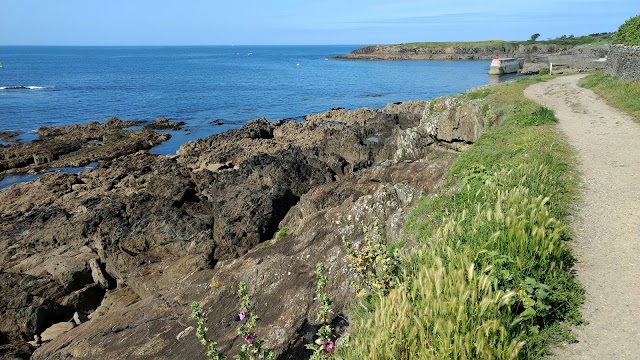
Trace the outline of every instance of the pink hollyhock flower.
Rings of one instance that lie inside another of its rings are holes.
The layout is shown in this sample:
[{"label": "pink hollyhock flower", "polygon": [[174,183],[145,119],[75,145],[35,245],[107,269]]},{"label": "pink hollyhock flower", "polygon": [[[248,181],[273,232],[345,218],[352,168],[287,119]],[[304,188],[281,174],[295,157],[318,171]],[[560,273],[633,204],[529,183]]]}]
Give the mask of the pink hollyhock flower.
[{"label": "pink hollyhock flower", "polygon": [[331,340],[325,340],[323,344],[323,349],[328,352],[329,351],[333,348],[334,344]]},{"label": "pink hollyhock flower", "polygon": [[240,321],[244,320],[246,316],[245,311],[243,310],[241,310],[238,315],[239,315],[239,317]]},{"label": "pink hollyhock flower", "polygon": [[249,343],[247,344],[252,344],[254,342],[255,338],[256,337],[252,334],[249,334],[245,336],[245,342]]}]

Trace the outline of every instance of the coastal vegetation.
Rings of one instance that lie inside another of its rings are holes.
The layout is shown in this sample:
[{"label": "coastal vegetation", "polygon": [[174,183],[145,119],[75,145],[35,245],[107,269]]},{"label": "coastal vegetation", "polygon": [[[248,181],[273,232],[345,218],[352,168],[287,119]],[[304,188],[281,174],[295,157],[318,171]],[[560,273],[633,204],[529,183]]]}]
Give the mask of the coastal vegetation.
[{"label": "coastal vegetation", "polygon": [[579,83],[580,86],[591,89],[606,100],[609,104],[629,114],[635,121],[640,123],[640,83],[625,80],[598,72],[581,79]]},{"label": "coastal vegetation", "polygon": [[493,359],[500,358],[540,358],[552,343],[572,340],[565,324],[582,322],[578,307],[583,298],[583,291],[570,272],[573,260],[565,242],[572,237],[565,224],[576,196],[577,179],[572,152],[552,124],[556,121],[552,112],[525,99],[521,93],[526,86],[542,79],[539,77],[479,91],[489,104],[491,111],[502,118],[502,124],[482,136],[474,146],[462,154],[448,172],[444,185],[437,194],[423,198],[413,210],[405,230],[406,241],[416,241],[418,249],[409,255],[404,264],[403,282],[385,296],[375,297],[371,312],[356,312],[348,345],[340,355],[354,359],[366,353],[373,358],[435,358],[444,359],[467,358]]},{"label": "coastal vegetation", "polygon": [[338,57],[342,59],[376,60],[471,60],[492,59],[498,57],[517,57],[530,58],[537,55],[573,55],[578,54],[598,58],[606,56],[608,45],[612,44],[615,33],[595,33],[583,36],[563,35],[554,39],[541,40],[537,33],[526,40],[507,41],[502,39],[479,41],[420,42],[413,42],[397,44],[377,45],[370,45],[355,50],[348,54]]},{"label": "coastal vegetation", "polygon": [[[240,309],[238,313],[238,318],[240,322],[240,326],[236,329],[236,334],[245,341],[241,346],[239,351],[233,358],[243,360],[274,359],[274,355],[273,351],[267,349],[263,349],[264,339],[257,338],[255,331],[256,326],[260,319],[253,311],[250,294],[248,292],[246,283],[241,281],[238,285],[238,297],[240,300]],[[201,344],[204,345],[207,351],[207,357],[212,360],[221,360],[225,359],[224,354],[218,351],[218,343],[209,337],[209,332],[207,326],[207,313],[201,309],[200,304],[195,301],[191,303],[192,317],[196,321],[197,325],[196,335]]]},{"label": "coastal vegetation", "polygon": [[377,218],[373,225],[373,231],[370,233],[367,228],[363,228],[364,236],[364,241],[357,249],[345,238],[343,238],[343,243],[347,251],[351,264],[351,269],[358,275],[358,282],[352,284],[357,296],[365,297],[367,304],[374,295],[387,295],[390,290],[400,284],[402,272],[402,266],[399,243],[388,245],[382,235],[379,226]]},{"label": "coastal vegetation", "polygon": [[276,237],[278,239],[282,238],[286,236],[289,230],[289,229],[285,227],[285,228],[280,229],[277,234]]},{"label": "coastal vegetation", "polygon": [[550,68],[546,67],[544,67],[540,69],[539,74],[540,75],[549,75],[550,73]]},{"label": "coastal vegetation", "polygon": [[313,351],[310,360],[319,360],[330,356],[335,350],[335,345],[333,341],[335,336],[333,327],[331,324],[331,319],[334,314],[333,307],[334,305],[327,293],[327,287],[329,280],[325,266],[322,262],[316,263],[316,276],[318,281],[316,288],[316,298],[318,301],[318,309],[316,315],[316,321],[320,323],[316,335],[317,337],[314,343],[305,345],[307,349]]},{"label": "coastal vegetation", "polygon": [[628,19],[625,23],[620,26],[615,36],[613,43],[616,44],[620,44],[628,46],[640,46],[640,15]]}]

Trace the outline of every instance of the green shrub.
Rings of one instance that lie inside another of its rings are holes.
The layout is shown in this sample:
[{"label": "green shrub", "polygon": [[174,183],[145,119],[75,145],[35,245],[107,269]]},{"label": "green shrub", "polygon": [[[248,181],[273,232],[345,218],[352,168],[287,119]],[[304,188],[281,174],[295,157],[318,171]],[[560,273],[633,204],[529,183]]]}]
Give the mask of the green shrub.
[{"label": "green shrub", "polygon": [[361,245],[355,248],[344,236],[342,240],[351,261],[350,268],[358,275],[358,282],[353,284],[354,289],[358,295],[367,297],[371,295],[386,295],[390,290],[401,282],[401,260],[398,247],[387,245],[379,228],[379,220],[376,218],[373,225],[373,231],[371,234],[367,228],[363,227],[364,239]]},{"label": "green shrub", "polygon": [[550,73],[550,69],[545,67],[546,68],[541,68],[539,72],[539,75],[549,75]]},{"label": "green shrub", "polygon": [[618,31],[615,36],[614,40],[614,44],[622,44],[628,46],[640,46],[640,15],[632,17],[619,27]]}]

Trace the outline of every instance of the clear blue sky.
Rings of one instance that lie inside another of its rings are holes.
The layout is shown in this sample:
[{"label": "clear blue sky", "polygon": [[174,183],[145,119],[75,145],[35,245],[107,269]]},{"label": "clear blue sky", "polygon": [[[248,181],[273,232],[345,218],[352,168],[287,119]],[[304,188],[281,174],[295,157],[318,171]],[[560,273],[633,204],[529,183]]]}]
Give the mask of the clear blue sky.
[{"label": "clear blue sky", "polygon": [[175,45],[260,44],[372,44],[420,41],[477,40],[495,39],[514,40],[528,39],[532,33],[541,33],[541,39],[573,34],[582,35],[597,32],[614,31],[627,19],[640,13],[640,0],[542,0],[532,1],[412,0],[219,0],[0,0],[0,45]]}]

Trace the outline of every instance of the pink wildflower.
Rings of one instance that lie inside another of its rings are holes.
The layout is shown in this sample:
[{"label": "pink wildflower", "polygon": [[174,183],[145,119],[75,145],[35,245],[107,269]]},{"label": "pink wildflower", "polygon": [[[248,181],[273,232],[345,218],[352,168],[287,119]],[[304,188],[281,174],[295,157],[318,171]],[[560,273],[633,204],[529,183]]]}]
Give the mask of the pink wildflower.
[{"label": "pink wildflower", "polygon": [[241,322],[242,321],[245,319],[246,315],[244,310],[241,310],[238,315]]},{"label": "pink wildflower", "polygon": [[334,344],[331,340],[325,340],[323,344],[323,349],[328,352],[333,348]]},{"label": "pink wildflower", "polygon": [[255,338],[256,337],[252,334],[249,334],[245,336],[245,342],[249,343],[247,344],[252,344],[254,342]]}]

